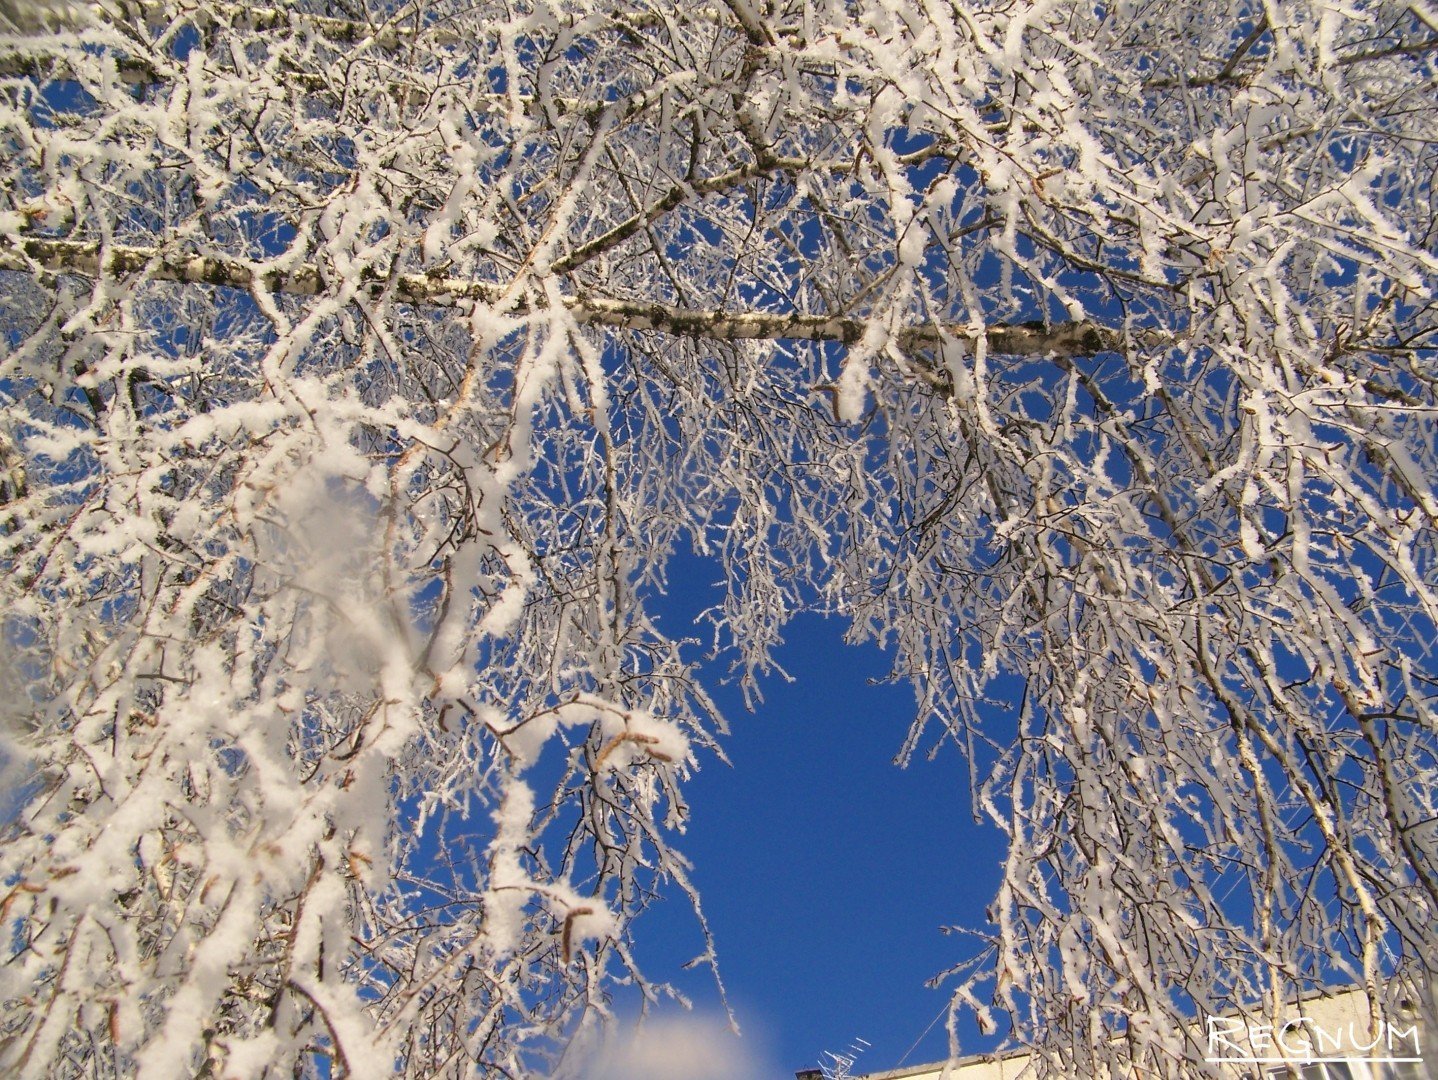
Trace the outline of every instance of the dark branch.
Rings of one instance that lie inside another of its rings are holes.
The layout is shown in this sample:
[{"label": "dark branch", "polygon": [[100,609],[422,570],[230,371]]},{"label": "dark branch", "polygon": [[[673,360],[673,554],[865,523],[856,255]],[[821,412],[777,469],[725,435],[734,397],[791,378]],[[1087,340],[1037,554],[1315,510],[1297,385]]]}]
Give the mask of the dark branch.
[{"label": "dark branch", "polygon": [[[318,267],[306,264],[285,270],[265,268],[263,263],[211,256],[171,253],[152,248],[114,245],[102,249],[100,243],[36,237],[10,239],[0,253],[0,271],[69,273],[86,277],[144,275],[151,280],[313,296],[331,287]],[[573,317],[585,324],[719,340],[803,340],[857,343],[867,335],[872,322],[852,316],[686,309],[658,303],[589,296],[571,296],[565,302]],[[1121,332],[1085,321],[1046,325],[1042,323],[996,324],[979,331],[964,325],[923,324],[896,329],[893,338],[905,351],[931,347],[945,340],[974,340],[983,334],[990,354],[1079,356],[1120,349]],[[359,285],[374,296],[388,294],[401,302],[430,306],[500,302],[504,291],[496,284],[415,273],[364,277]],[[533,310],[522,300],[516,310]]]}]

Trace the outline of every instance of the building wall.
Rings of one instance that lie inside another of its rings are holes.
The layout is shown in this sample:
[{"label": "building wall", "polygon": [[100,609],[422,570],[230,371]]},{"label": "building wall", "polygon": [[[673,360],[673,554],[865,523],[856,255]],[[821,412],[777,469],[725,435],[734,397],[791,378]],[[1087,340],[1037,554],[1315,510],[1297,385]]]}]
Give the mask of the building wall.
[{"label": "building wall", "polygon": [[[1438,1080],[1438,1045],[1428,1046],[1418,1010],[1410,1009],[1381,1023],[1376,1042],[1370,1031],[1367,998],[1361,990],[1351,989],[1285,1006],[1276,1023],[1262,1016],[1207,1018],[1193,1033],[1206,1055],[1215,1059],[1220,1073],[1236,1080],[1269,1080],[1270,1074],[1285,1078],[1283,1059],[1292,1063],[1300,1080]],[[854,1080],[1029,1080],[1036,1075],[1029,1054],[1021,1051],[998,1056],[986,1055],[866,1075]],[[1384,1063],[1372,1059],[1421,1057],[1420,1062]],[[1347,1059],[1343,1065],[1313,1059]]]}]

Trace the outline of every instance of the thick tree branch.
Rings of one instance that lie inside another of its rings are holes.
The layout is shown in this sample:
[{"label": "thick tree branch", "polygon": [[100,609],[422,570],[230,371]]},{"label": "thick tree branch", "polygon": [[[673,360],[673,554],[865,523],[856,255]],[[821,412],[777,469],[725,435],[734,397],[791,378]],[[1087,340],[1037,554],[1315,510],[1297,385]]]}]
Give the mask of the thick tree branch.
[{"label": "thick tree branch", "polygon": [[[86,276],[144,274],[153,280],[313,296],[327,289],[326,277],[317,266],[304,264],[288,269],[264,268],[264,264],[212,256],[168,253],[155,248],[113,245],[104,249],[96,242],[34,237],[9,239],[0,253],[0,270],[23,272],[45,271]],[[868,333],[872,322],[852,316],[686,309],[658,303],[576,295],[565,300],[571,312],[580,322],[628,330],[646,330],[678,336],[732,340],[803,340],[857,343]],[[988,351],[992,354],[1078,356],[1120,349],[1123,339],[1117,330],[1086,321],[1045,325],[1041,323],[997,324],[984,328]],[[497,303],[503,292],[497,284],[416,273],[363,279],[363,287],[376,295],[387,291],[404,303],[441,307],[473,302]],[[969,326],[932,324],[903,327],[893,335],[902,349],[930,347],[945,339],[976,339],[980,334]]]}]

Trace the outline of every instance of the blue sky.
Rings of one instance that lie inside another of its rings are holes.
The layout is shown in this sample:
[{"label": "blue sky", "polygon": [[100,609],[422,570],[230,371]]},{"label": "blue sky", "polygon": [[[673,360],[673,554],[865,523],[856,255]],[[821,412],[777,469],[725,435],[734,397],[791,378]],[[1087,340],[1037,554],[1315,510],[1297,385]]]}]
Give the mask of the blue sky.
[{"label": "blue sky", "polygon": [[[934,761],[921,754],[905,769],[893,764],[914,711],[907,685],[874,685],[889,669],[880,650],[843,644],[844,622],[806,614],[791,623],[778,659],[795,681],[773,676],[763,683],[764,701],[750,714],[735,686],[722,684],[723,661],[700,671],[734,728],[724,745],[734,767],[706,757],[687,788],[694,818],[679,846],[690,858],[720,953],[721,973],[744,1032],[747,1054],[766,1075],[791,1076],[797,1068],[817,1066],[822,1050],[842,1051],[858,1037],[872,1044],[857,1061],[860,1072],[932,1061],[948,1055],[944,1018],[923,1034],[948,1001],[947,991],[925,988],[925,981],[972,953],[975,939],[941,932],[945,925],[980,927],[997,883],[1003,850],[999,831],[973,822],[966,767],[956,748],[944,746]],[[701,950],[700,938],[681,896],[647,913],[635,930],[651,976],[667,978],[693,998],[701,1015],[717,1010],[717,996],[706,973],[674,970]],[[719,569],[689,563],[670,576],[673,588],[660,609],[667,630],[680,635],[692,614],[712,601],[705,586]],[[966,1050],[987,1049],[971,1025],[962,1032]]]}]

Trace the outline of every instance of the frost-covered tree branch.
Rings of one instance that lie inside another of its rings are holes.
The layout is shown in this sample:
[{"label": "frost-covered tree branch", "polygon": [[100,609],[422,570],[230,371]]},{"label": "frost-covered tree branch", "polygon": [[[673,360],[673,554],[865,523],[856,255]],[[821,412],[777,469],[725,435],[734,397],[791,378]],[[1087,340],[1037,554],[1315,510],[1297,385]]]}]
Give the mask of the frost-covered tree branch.
[{"label": "frost-covered tree branch", "polygon": [[[1438,946],[1438,307],[1433,21],[1423,6],[972,4],[609,4],[112,2],[18,18],[0,41],[0,450],[0,559],[9,738],[26,756],[34,791],[0,853],[8,961],[0,971],[0,1068],[17,1075],[172,1074],[580,1075],[598,1032],[632,1002],[648,1009],[670,991],[634,951],[650,899],[676,890],[693,900],[700,959],[718,956],[680,850],[688,771],[723,743],[705,681],[729,673],[752,692],[796,611],[823,609],[888,649],[917,702],[903,752],[945,741],[1009,852],[977,954],[953,956],[954,1005],[1031,1042],[1051,1075],[1206,1075],[1187,1020],[1198,1011],[1274,1015],[1285,998],[1340,981],[1364,984],[1379,1017],[1389,987],[1433,980]],[[653,616],[679,550],[713,559],[726,595],[706,616],[707,666]]]},{"label": "frost-covered tree branch", "polygon": [[[276,271],[210,256],[167,255],[157,249],[120,246],[104,249],[96,242],[24,238],[0,253],[0,270],[41,269],[94,277],[143,274],[152,280],[312,296],[326,289],[325,274],[315,266],[303,264]],[[875,324],[841,316],[693,310],[662,304],[594,297],[563,297],[562,304],[578,323],[719,340],[773,339],[859,343]],[[898,328],[891,335],[903,348],[934,348],[946,339],[962,340],[982,336],[994,354],[1070,357],[1120,349],[1124,337],[1116,331],[1088,322],[1050,324],[1036,323],[1021,325],[997,324],[976,330],[967,327],[927,325]],[[504,293],[498,286],[426,274],[400,274],[385,282],[371,276],[360,281],[374,297],[389,293],[406,303],[445,307],[464,302],[498,303]],[[518,310],[528,313],[527,302],[519,303]]]}]

